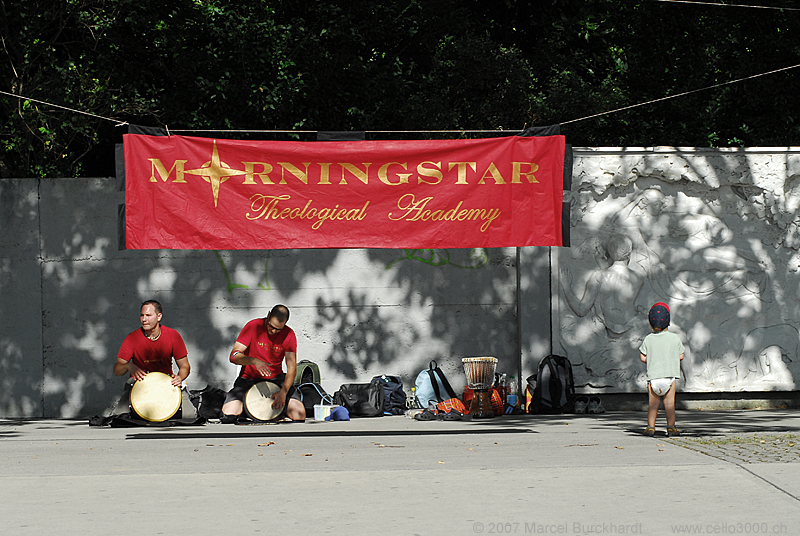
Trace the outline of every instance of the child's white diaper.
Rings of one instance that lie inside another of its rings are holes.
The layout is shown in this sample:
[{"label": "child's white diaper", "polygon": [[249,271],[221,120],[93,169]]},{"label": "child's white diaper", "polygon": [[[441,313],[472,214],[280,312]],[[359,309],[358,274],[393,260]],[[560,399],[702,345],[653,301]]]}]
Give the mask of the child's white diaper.
[{"label": "child's white diaper", "polygon": [[659,378],[648,381],[652,391],[658,396],[663,396],[667,393],[675,379],[676,378]]}]

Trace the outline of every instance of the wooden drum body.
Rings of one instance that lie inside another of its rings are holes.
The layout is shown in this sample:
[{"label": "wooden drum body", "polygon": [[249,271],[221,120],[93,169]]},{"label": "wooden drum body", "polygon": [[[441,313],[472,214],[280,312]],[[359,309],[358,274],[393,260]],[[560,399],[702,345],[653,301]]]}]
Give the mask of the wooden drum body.
[{"label": "wooden drum body", "polygon": [[136,381],[131,389],[130,398],[131,407],[137,415],[148,421],[155,422],[165,421],[174,416],[181,407],[182,395],[180,388],[172,385],[172,379],[169,375],[159,372],[149,372],[144,379]]}]

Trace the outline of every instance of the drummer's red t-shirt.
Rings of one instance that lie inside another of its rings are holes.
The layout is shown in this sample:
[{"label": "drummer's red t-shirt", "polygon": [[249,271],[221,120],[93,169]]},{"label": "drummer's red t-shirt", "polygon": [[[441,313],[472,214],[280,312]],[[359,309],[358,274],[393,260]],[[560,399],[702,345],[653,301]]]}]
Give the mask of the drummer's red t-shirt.
[{"label": "drummer's red t-shirt", "polygon": [[157,340],[153,341],[146,337],[141,328],[129,334],[124,340],[118,354],[118,358],[127,361],[131,361],[140,368],[148,372],[161,372],[169,375],[173,373],[172,361],[173,357],[177,360],[187,356],[188,352],[181,336],[176,330],[162,325],[161,334]]},{"label": "drummer's red t-shirt", "polygon": [[262,376],[254,366],[249,365],[243,366],[242,377],[248,379],[272,379],[282,373],[282,365],[286,352],[297,353],[297,340],[294,331],[287,326],[273,336],[269,335],[266,325],[266,319],[260,318],[248,322],[237,337],[237,341],[247,347],[243,354],[264,361],[270,366],[270,372],[268,376]]}]

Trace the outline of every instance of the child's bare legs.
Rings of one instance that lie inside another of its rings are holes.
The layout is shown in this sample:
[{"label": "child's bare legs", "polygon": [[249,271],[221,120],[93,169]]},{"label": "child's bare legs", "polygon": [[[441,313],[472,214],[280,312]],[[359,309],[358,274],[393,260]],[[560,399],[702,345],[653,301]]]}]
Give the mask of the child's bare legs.
[{"label": "child's bare legs", "polygon": [[[651,388],[649,382],[648,384],[649,403],[648,410],[648,427],[654,428],[657,416],[657,414],[661,401],[661,397],[654,393]],[[674,404],[673,406],[673,423],[674,421]],[[674,395],[673,397],[673,405],[674,403]]]},{"label": "child's bare legs", "polygon": [[[673,381],[667,393],[663,396],[663,400],[667,424],[668,427],[675,427],[676,420],[675,411],[675,407],[676,381]],[[662,400],[652,389],[648,383],[649,404],[648,409],[648,427],[655,427],[655,423],[657,418],[657,413]]]},{"label": "child's bare legs", "polygon": [[674,427],[676,422],[675,409],[676,381],[673,382],[668,391],[663,398],[666,417],[668,427]]}]

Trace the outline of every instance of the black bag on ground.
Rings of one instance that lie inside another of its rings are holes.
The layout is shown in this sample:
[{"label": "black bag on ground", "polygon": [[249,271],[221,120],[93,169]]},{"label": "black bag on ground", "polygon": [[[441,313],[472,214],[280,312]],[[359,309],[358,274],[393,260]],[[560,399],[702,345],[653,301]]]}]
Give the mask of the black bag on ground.
[{"label": "black bag on ground", "polygon": [[384,410],[385,392],[383,386],[377,383],[363,383],[361,384],[345,384],[341,385],[339,390],[334,394],[334,404],[341,405],[347,409],[351,417],[370,417],[383,416]]},{"label": "black bag on ground", "polygon": [[226,398],[227,392],[221,389],[207,385],[203,390],[192,390],[188,391],[189,400],[196,409],[198,418],[209,419],[219,419],[222,415],[222,407]]},{"label": "black bag on ground", "polygon": [[199,418],[192,422],[177,420],[169,420],[157,422],[146,421],[134,413],[130,412],[103,417],[96,415],[89,419],[89,426],[96,427],[103,427],[108,426],[112,428],[145,427],[168,427],[199,426],[205,424],[205,419]]},{"label": "black bag on ground", "polygon": [[406,394],[403,388],[403,384],[400,377],[394,376],[381,375],[373,378],[371,383],[377,383],[383,386],[384,392],[384,405],[383,409],[385,415],[399,415],[404,414],[406,407]]},{"label": "black bag on ground", "polygon": [[548,414],[571,413],[574,411],[575,390],[571,363],[565,356],[549,355],[540,361],[537,373],[527,378],[528,385],[532,392],[532,399],[528,409],[528,413]]},{"label": "black bag on ground", "polygon": [[319,404],[330,405],[334,404],[333,399],[324,389],[321,385],[314,383],[303,383],[296,387],[300,394],[302,402],[305,408],[306,414],[306,418],[311,418],[314,414],[314,405],[321,405]]}]

